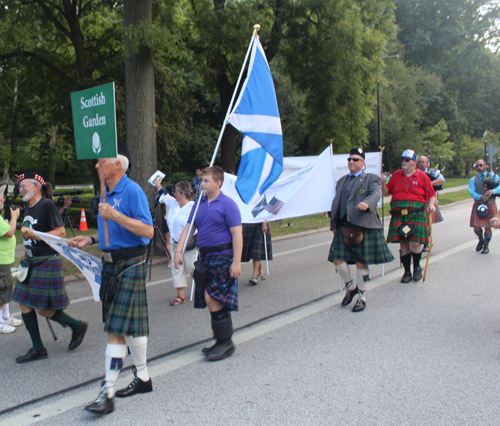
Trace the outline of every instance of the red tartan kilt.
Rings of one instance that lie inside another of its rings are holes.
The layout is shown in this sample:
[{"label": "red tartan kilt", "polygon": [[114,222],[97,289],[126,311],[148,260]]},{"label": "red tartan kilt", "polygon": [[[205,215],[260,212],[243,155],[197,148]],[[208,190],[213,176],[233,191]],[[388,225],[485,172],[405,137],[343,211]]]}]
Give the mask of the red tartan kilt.
[{"label": "red tartan kilt", "polygon": [[470,227],[491,227],[490,223],[490,219],[498,212],[495,200],[490,204],[488,204],[489,210],[489,214],[487,218],[480,218],[477,213],[477,207],[481,204],[475,201],[472,207],[471,215],[470,220]]}]

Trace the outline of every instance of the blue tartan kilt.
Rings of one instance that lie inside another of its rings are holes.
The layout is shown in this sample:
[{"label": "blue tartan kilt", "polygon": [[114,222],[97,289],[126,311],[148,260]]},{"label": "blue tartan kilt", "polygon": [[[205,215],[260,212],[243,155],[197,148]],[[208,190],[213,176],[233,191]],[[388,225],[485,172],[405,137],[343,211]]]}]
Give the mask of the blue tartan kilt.
[{"label": "blue tartan kilt", "polygon": [[[149,327],[146,285],[147,263],[145,262],[127,271],[118,278],[117,289],[115,297],[111,303],[103,303],[103,321],[105,324],[104,329],[106,333],[115,335],[140,337],[149,335]],[[108,274],[113,275],[117,275],[125,269],[146,259],[146,254],[114,263],[106,263],[103,259],[103,270]]]},{"label": "blue tartan kilt", "polygon": [[[59,310],[67,308],[69,302],[64,283],[64,277],[62,257],[58,256],[54,256],[37,265],[32,268],[31,275],[28,283],[22,283],[17,281],[12,297],[12,301],[19,303],[30,308],[44,310]],[[39,256],[25,259],[36,264],[45,258]]]},{"label": "blue tartan kilt", "polygon": [[[262,231],[262,223],[258,223],[254,224],[243,224],[243,239],[242,262],[247,262],[253,259],[258,260],[266,260],[266,252],[264,242],[264,235]],[[272,247],[270,230],[268,227],[268,231],[266,234],[266,239],[268,260],[272,260]]]},{"label": "blue tartan kilt", "polygon": [[205,288],[195,286],[195,294],[194,307],[201,309],[206,308],[205,294],[205,290],[211,298],[217,301],[231,311],[238,311],[238,278],[230,278],[229,269],[233,260],[233,256],[226,254],[214,254],[204,256],[200,256],[201,259],[208,268],[208,282]]},{"label": "blue tartan kilt", "polygon": [[348,264],[355,264],[357,261],[366,265],[387,263],[392,262],[394,258],[388,247],[381,229],[371,229],[363,228],[363,241],[356,247],[351,247],[346,244],[342,235],[342,230],[343,226],[339,225],[336,230],[330,250],[328,260],[332,262],[335,259],[347,261]]}]

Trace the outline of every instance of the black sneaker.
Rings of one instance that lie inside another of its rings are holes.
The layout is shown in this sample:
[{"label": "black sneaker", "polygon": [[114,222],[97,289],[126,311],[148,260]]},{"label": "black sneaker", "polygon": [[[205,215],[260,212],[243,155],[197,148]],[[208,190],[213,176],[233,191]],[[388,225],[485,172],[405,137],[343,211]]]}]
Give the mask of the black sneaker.
[{"label": "black sneaker", "polygon": [[97,398],[91,403],[86,406],[85,410],[101,415],[108,414],[114,411],[114,398],[108,398],[106,390],[103,385],[103,387]]}]

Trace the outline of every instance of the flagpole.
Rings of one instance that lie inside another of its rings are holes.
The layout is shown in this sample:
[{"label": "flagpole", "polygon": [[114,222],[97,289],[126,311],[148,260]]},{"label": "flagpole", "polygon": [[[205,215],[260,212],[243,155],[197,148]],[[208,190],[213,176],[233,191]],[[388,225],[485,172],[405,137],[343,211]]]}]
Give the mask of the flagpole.
[{"label": "flagpole", "polygon": [[[382,184],[382,192],[381,197],[382,203],[382,212],[381,210],[382,215],[382,219],[383,233],[385,239],[385,234],[384,215],[384,201],[383,186],[383,182]],[[379,146],[379,147],[381,151],[381,174],[383,174],[383,152],[385,148],[386,147]],[[382,279],[384,278],[385,272],[385,264],[382,264]]]},{"label": "flagpole", "polygon": [[267,233],[263,232],[264,243],[265,249],[266,262],[267,274],[269,277],[269,271],[268,254],[267,245],[266,234]]},{"label": "flagpole", "polygon": [[[216,145],[209,167],[212,167],[214,163],[228,120],[228,118],[232,111],[231,111],[237,94],[239,85],[253,45],[254,41],[257,36],[257,32],[261,29],[259,24],[255,24],[253,28],[253,32],[252,36],[240,73],[229,105],[226,114]],[[203,194],[200,195],[197,201],[186,239],[184,245],[182,249],[182,255],[184,255],[185,249],[190,238],[191,233],[192,229],[199,206]]]}]

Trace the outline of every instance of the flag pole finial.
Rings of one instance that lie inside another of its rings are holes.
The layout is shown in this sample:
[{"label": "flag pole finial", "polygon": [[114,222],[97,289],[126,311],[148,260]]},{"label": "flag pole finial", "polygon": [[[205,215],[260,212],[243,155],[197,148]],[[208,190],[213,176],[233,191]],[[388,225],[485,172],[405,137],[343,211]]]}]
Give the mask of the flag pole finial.
[{"label": "flag pole finial", "polygon": [[256,36],[261,27],[259,24],[255,24],[253,27],[254,31],[254,33]]}]

